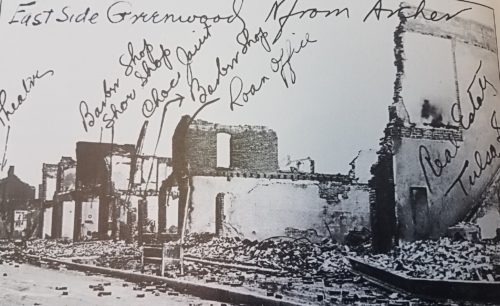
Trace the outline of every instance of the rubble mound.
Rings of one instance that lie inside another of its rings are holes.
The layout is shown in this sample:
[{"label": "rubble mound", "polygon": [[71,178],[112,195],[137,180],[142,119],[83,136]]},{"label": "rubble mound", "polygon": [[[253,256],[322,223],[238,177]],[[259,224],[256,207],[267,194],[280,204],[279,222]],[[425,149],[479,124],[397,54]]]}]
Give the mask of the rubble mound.
[{"label": "rubble mound", "polygon": [[396,272],[410,277],[430,279],[449,280],[495,280],[493,270],[493,266],[490,261],[490,257],[496,253],[496,247],[500,250],[500,246],[483,244],[466,241],[454,241],[447,238],[442,238],[435,241],[429,240],[425,241],[407,242],[403,242],[388,254],[365,255],[363,258],[367,261],[378,267]]},{"label": "rubble mound", "polygon": [[10,251],[16,248],[14,243],[7,240],[0,240],[0,252]]},{"label": "rubble mound", "polygon": [[297,239],[286,237],[275,237],[260,241],[255,241],[233,237],[213,237],[198,234],[188,236],[185,241],[183,254],[201,259],[246,265],[279,270],[298,275],[309,274],[315,275],[320,274],[345,273],[349,270],[349,264],[345,257],[353,254],[347,246],[338,244],[327,239],[319,243],[313,243],[306,239]]},{"label": "rubble mound", "polygon": [[134,246],[125,244],[123,241],[113,242],[115,241],[93,241],[73,243],[73,242],[66,240],[45,240],[41,239],[37,240],[29,241],[27,246],[26,253],[32,255],[56,258],[81,257],[120,257],[124,256],[133,257],[140,257],[141,254],[138,248]]}]

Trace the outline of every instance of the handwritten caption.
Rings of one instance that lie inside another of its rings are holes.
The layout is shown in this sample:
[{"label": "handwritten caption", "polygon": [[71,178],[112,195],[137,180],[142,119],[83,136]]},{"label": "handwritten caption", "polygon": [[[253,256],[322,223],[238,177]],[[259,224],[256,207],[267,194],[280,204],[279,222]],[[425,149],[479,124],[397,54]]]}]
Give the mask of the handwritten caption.
[{"label": "handwritten caption", "polygon": [[[121,116],[128,110],[131,103],[139,103],[143,118],[151,118],[162,107],[164,116],[168,107],[176,105],[181,108],[186,98],[199,104],[196,115],[208,106],[222,100],[229,101],[229,109],[233,111],[249,102],[251,98],[260,92],[274,78],[279,78],[287,88],[297,82],[297,75],[293,65],[294,59],[307,49],[319,43],[312,33],[303,33],[301,39],[290,39],[287,27],[292,20],[297,21],[330,18],[351,19],[350,7],[326,8],[309,7],[303,8],[306,2],[284,0],[276,1],[264,12],[265,24],[277,28],[274,32],[266,29],[265,25],[257,26],[255,30],[250,30],[244,17],[244,0],[233,0],[230,13],[184,15],[156,10],[148,12],[135,9],[131,2],[117,1],[108,6],[104,14],[88,7],[79,13],[70,13],[71,9],[68,5],[59,10],[52,9],[39,11],[37,1],[20,4],[8,22],[13,25],[38,26],[49,23],[67,22],[95,24],[102,21],[114,24],[156,24],[177,23],[192,27],[202,25],[202,32],[194,46],[170,46],[166,43],[154,43],[144,38],[140,44],[128,42],[125,52],[119,56],[118,62],[124,73],[113,81],[102,80],[102,102],[92,106],[85,100],[80,101],[79,108],[83,127],[86,132],[97,124],[106,128],[113,128]],[[226,59],[218,56],[208,61],[213,61],[215,79],[211,81],[202,80],[195,72],[194,65],[199,53],[213,37],[215,28],[221,24],[237,27],[238,31],[234,39],[236,46],[233,56]],[[417,7],[401,6],[394,9],[388,8],[382,0],[377,0],[370,4],[362,21],[396,18],[403,16],[407,18],[423,18],[430,21],[448,21],[471,8],[467,8],[449,13],[440,13],[426,9],[426,1],[422,0]],[[272,70],[248,81],[238,71],[238,67],[250,50],[260,46],[269,55],[268,65]],[[170,73],[165,88],[149,87],[150,79],[160,70]],[[125,89],[121,87],[121,78],[132,78],[139,82],[139,88]],[[221,93],[220,88],[223,83],[228,83],[228,93]],[[147,98],[143,99],[143,91],[147,92]],[[183,92],[184,85],[188,88],[187,92]]]},{"label": "handwritten caption", "polygon": [[[190,23],[199,22],[203,24],[225,22],[230,23],[235,19],[235,14],[207,16],[203,14],[183,15],[161,10],[145,11],[135,8],[131,2],[125,1],[115,1],[102,10],[94,10],[91,6],[75,8],[70,5],[55,8],[45,5],[40,1],[21,1],[13,11],[8,13],[8,24],[37,27],[49,24],[66,24],[70,23],[95,25],[99,23],[122,24],[141,24]],[[409,5],[402,5],[396,8],[391,7],[386,3],[395,4],[390,1],[379,0],[368,2],[366,12],[363,16],[362,22],[372,19],[385,19],[396,17],[401,14],[408,18],[423,18],[430,21],[450,20],[464,12],[473,9],[469,7],[447,13],[442,13],[435,11],[426,11],[427,2],[422,0],[416,8]],[[273,40],[273,44],[282,36],[284,26],[293,18],[337,17],[342,16],[350,17],[351,8],[346,6],[341,8],[329,9],[310,8],[306,9],[298,9],[299,0],[280,0],[274,2],[270,11],[273,15],[273,20],[278,20],[280,27]],[[277,17],[277,12],[288,5],[288,12]],[[301,0],[301,4],[306,2]]]},{"label": "handwritten caption", "polygon": [[[483,63],[480,61],[476,70],[467,89],[467,100],[463,105],[460,101],[453,104],[450,111],[453,121],[460,126],[460,129],[464,132],[472,128],[476,121],[478,113],[489,99],[497,95],[497,90],[493,84],[487,78],[483,71]],[[491,166],[495,159],[500,159],[500,153],[495,144],[489,144],[487,149],[483,151],[476,150],[473,154],[473,158],[465,159],[461,167],[458,175],[452,182],[446,191],[444,195],[448,195],[454,188],[460,188],[464,195],[468,195],[472,188],[483,175],[486,170]],[[442,177],[445,169],[452,168],[456,168],[451,166],[461,149],[460,143],[455,139],[450,136],[449,142],[452,148],[443,150],[444,159],[440,157],[433,157],[428,147],[424,145],[420,145],[419,150],[419,157],[420,163],[426,182],[428,189],[432,193],[433,189],[430,179],[431,177],[438,178]],[[496,111],[493,111],[491,118],[491,126],[496,132],[498,136],[497,140],[500,144],[500,127],[497,120]],[[466,174],[468,169],[470,169],[471,174]]]}]

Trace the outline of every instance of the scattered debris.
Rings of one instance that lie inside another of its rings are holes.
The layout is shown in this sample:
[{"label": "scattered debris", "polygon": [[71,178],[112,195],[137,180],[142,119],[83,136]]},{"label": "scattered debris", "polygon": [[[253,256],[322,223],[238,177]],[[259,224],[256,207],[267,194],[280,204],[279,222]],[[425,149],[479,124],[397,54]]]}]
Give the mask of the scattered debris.
[{"label": "scattered debris", "polygon": [[479,242],[481,238],[481,231],[480,227],[476,224],[463,222],[461,222],[449,228],[447,234],[451,239],[456,240],[467,240],[473,242]]},{"label": "scattered debris", "polygon": [[141,252],[136,245],[127,244],[123,241],[113,242],[115,241],[92,241],[73,243],[65,239],[49,240],[29,240],[25,254],[56,258],[71,258],[74,262],[101,266],[120,269],[131,270],[136,270],[139,266]]},{"label": "scattered debris", "polygon": [[243,265],[248,265],[279,270],[286,273],[303,275],[309,273],[314,275],[318,274],[345,273],[350,269],[345,256],[354,254],[347,246],[338,244],[328,239],[318,243],[313,243],[306,239],[293,239],[286,237],[277,237],[259,241],[243,240],[236,237],[229,237],[213,238],[208,235],[194,234],[186,238],[184,254],[196,258]]},{"label": "scattered debris", "polygon": [[123,241],[118,241],[116,242],[107,240],[73,243],[64,239],[52,240],[41,239],[29,241],[26,251],[27,254],[53,258],[70,257],[88,257],[95,256],[118,257],[123,256],[140,257],[140,252],[138,248],[132,245],[128,245]]},{"label": "scattered debris", "polygon": [[[379,267],[397,272],[411,277],[432,279],[449,280],[487,280],[492,278],[487,275],[495,275],[493,267],[490,260],[491,256],[496,254],[496,245],[481,244],[468,241],[454,241],[448,238],[442,238],[435,241],[430,240],[413,242],[414,243],[403,242],[388,254],[380,254],[363,257]],[[500,281],[500,274],[493,278]]]}]

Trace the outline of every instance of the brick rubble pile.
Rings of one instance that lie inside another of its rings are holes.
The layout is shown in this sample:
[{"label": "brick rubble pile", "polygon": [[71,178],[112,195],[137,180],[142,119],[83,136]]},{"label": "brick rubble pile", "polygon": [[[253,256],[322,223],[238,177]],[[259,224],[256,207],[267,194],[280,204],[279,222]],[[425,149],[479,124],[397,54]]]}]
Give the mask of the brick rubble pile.
[{"label": "brick rubble pile", "polygon": [[218,261],[237,264],[250,265],[283,271],[294,274],[320,274],[343,273],[349,270],[348,263],[345,257],[353,254],[347,246],[337,244],[328,239],[320,243],[312,243],[304,239],[277,238],[260,241],[253,241],[246,239],[223,237],[210,239],[209,237],[201,235],[191,235],[186,239],[185,244],[184,254],[190,256],[206,260]]},{"label": "brick rubble pile", "polygon": [[34,240],[28,242],[26,253],[32,255],[55,258],[74,257],[90,257],[94,256],[99,257],[120,257],[124,256],[131,257],[140,257],[140,252],[138,248],[131,245],[128,245],[121,241],[116,242],[112,241],[94,241],[78,243],[74,243],[62,240]]},{"label": "brick rubble pile", "polygon": [[401,273],[407,276],[418,278],[449,280],[487,280],[491,281],[495,280],[492,263],[490,258],[496,253],[497,246],[493,245],[482,244],[465,241],[454,241],[447,238],[442,238],[435,241],[430,240],[413,242],[411,243],[403,242],[396,248],[388,254],[380,254],[368,256],[364,256],[364,259],[379,267]]}]

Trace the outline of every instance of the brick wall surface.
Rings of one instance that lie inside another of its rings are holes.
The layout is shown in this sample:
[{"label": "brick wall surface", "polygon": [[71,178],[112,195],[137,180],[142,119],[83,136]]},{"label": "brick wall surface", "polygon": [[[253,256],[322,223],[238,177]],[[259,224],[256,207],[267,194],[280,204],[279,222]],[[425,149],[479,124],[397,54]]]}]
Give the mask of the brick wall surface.
[{"label": "brick wall surface", "polygon": [[197,128],[191,128],[187,137],[187,153],[189,165],[192,172],[201,173],[207,172],[216,169],[217,157],[217,135],[215,131],[195,129]]},{"label": "brick wall surface", "polygon": [[278,162],[278,139],[276,134],[273,130],[260,126],[231,126],[215,124],[200,120],[196,120],[191,123],[186,139],[188,144],[186,149],[190,167],[190,173],[198,175],[216,174],[217,166],[217,133],[226,133],[231,135],[230,146],[230,168],[243,171],[258,172],[275,172],[279,169]]},{"label": "brick wall surface", "polygon": [[390,125],[385,131],[386,135],[392,137],[398,137],[418,139],[442,140],[447,141],[451,139],[458,141],[463,141],[462,131],[458,129],[444,128],[429,128],[407,127],[399,125]]},{"label": "brick wall surface", "polygon": [[253,130],[249,129],[239,133],[233,134],[231,138],[231,167],[234,168],[242,169],[259,172],[260,171],[275,171],[279,168],[278,163],[278,151],[277,136],[275,132],[270,130]]}]

